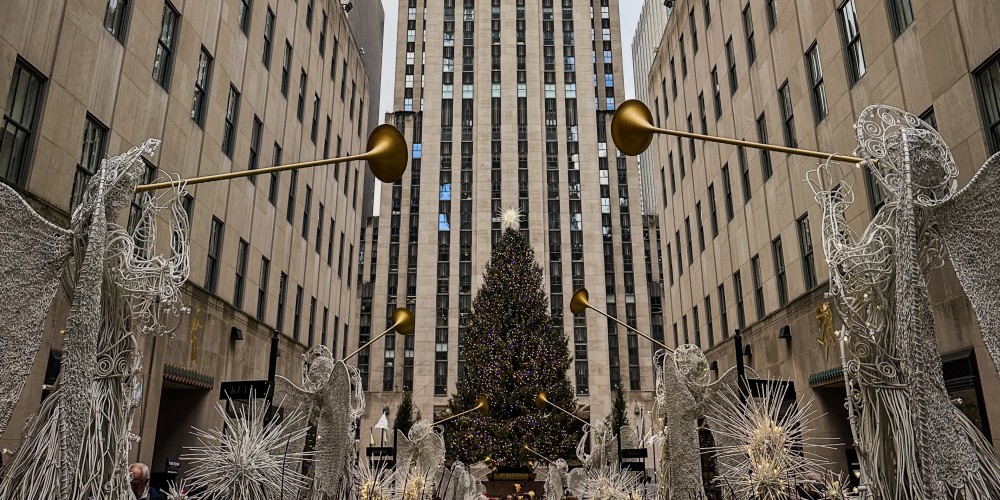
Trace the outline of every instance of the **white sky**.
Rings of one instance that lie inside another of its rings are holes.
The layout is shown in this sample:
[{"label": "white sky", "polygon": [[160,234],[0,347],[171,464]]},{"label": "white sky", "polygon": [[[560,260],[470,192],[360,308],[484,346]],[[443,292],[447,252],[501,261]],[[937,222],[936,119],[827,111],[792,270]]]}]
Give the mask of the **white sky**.
[{"label": "white sky", "polygon": [[[395,63],[396,31],[399,0],[381,0],[385,13],[383,49],[383,59],[379,122],[383,121],[385,113],[391,110],[394,92],[395,74]],[[622,35],[621,46],[624,64],[623,72],[626,98],[634,98],[634,85],[631,44],[637,24],[642,5],[642,0],[620,0],[619,5],[621,31]],[[374,214],[379,215],[381,183],[376,183],[375,192]]]},{"label": "white sky", "polygon": [[[394,83],[396,32],[398,0],[381,0],[385,11],[385,27],[383,49],[383,61],[380,105],[382,113],[378,118],[381,122],[385,112],[389,112],[392,105]],[[622,37],[621,45],[624,63],[623,73],[625,81],[626,98],[634,98],[634,89],[631,47],[632,40],[637,24],[642,5],[642,0],[619,0],[619,6]]]}]

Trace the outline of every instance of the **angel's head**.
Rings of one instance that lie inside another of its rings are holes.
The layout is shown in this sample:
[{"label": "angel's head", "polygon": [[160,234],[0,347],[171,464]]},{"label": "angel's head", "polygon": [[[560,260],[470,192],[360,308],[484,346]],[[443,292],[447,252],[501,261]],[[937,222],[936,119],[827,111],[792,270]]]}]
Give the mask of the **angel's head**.
[{"label": "angel's head", "polygon": [[708,377],[709,365],[706,358],[698,345],[684,344],[677,347],[674,353],[674,361],[680,374],[686,378],[688,382],[701,383]]},{"label": "angel's head", "polygon": [[336,362],[333,358],[331,351],[325,346],[321,345],[311,347],[303,356],[302,373],[302,379],[303,385],[306,390],[314,392],[322,388],[328,383],[334,368]]},{"label": "angel's head", "polygon": [[[949,199],[957,192],[957,167],[949,149],[942,138],[936,131],[919,128],[908,128],[890,136],[886,139],[886,156],[889,161],[885,168],[896,169],[885,177],[892,190],[900,194],[908,186],[912,189],[915,202],[919,205],[932,206]],[[908,173],[904,168],[909,165]]]}]

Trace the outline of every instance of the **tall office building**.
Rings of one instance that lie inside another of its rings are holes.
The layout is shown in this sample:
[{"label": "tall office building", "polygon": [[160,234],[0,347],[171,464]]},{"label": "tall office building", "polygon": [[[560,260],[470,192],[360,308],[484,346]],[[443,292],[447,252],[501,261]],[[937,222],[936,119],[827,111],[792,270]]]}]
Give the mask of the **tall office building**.
[{"label": "tall office building", "polygon": [[553,315],[567,335],[574,356],[569,375],[581,404],[589,404],[593,418],[602,418],[610,411],[611,388],[620,384],[634,399],[648,398],[654,384],[650,344],[593,313],[574,317],[567,309],[574,289],[588,286],[592,303],[645,332],[650,332],[649,308],[640,235],[639,184],[635,160],[618,154],[610,138],[610,121],[617,104],[624,100],[618,9],[616,0],[400,0],[399,7],[395,93],[392,118],[412,146],[410,168],[401,181],[382,189],[379,221],[365,237],[371,253],[363,277],[372,282],[370,298],[362,298],[357,344],[384,330],[393,307],[408,306],[416,316],[415,336],[389,335],[360,356],[359,366],[370,396],[369,413],[361,426],[366,429],[401,391],[411,391],[425,418],[443,407],[465,370],[460,347],[473,298],[482,281],[482,272],[502,228],[496,214],[503,207],[519,207],[523,213],[522,231],[528,236],[544,273]]},{"label": "tall office building", "polygon": [[[632,51],[635,98],[643,102],[647,102],[649,73],[672,9],[659,0],[644,0],[632,42]],[[642,184],[642,205],[643,215],[655,215],[657,211],[656,183],[655,174],[659,169],[653,167],[653,153],[650,149],[639,156],[639,166]]]},{"label": "tall office building", "polygon": [[[347,14],[348,22],[354,39],[358,47],[363,65],[370,82],[367,93],[367,129],[368,133],[381,123],[379,116],[381,112],[380,102],[381,92],[381,78],[383,59],[383,42],[385,15],[381,0],[338,0]],[[375,177],[370,170],[363,171],[362,198],[362,206],[361,213],[364,218],[373,214]]]},{"label": "tall office building", "polygon": [[[18,189],[33,207],[52,222],[65,227],[84,186],[105,155],[116,155],[152,136],[163,140],[159,150],[146,160],[150,178],[161,172],[189,177],[289,163],[364,151],[367,135],[369,77],[340,3],[311,0],[216,0],[195,2],[96,0],[56,3],[10,0],[0,21],[0,91],[3,120],[0,138],[0,180]],[[360,175],[366,166],[357,162],[190,186],[185,203],[191,223],[191,273],[182,298],[192,313],[182,316],[173,337],[141,338],[143,400],[135,415],[133,458],[148,463],[155,474],[164,472],[168,457],[178,458],[185,446],[195,444],[189,427],[211,428],[220,420],[214,409],[223,382],[266,378],[271,332],[281,330],[278,373],[298,381],[302,354],[309,345],[323,344],[340,351],[356,311],[355,254],[361,229]],[[33,369],[0,447],[16,449],[23,423],[58,376],[67,303],[62,293],[55,301]],[[129,209],[118,223],[130,227]]]},{"label": "tall office building", "polygon": [[[654,121],[665,128],[850,155],[858,143],[854,123],[868,104],[885,104],[910,111],[938,130],[951,149],[959,169],[958,186],[964,186],[989,156],[1000,150],[1000,42],[977,34],[1000,32],[1000,19],[983,14],[997,11],[995,1],[976,0],[968,2],[911,0],[814,2],[782,0],[678,0],[650,70],[648,94]],[[845,445],[817,451],[831,461],[833,470],[849,470],[858,464],[844,404],[846,394],[839,353],[831,338],[824,348],[816,308],[828,302],[829,276],[821,244],[821,210],[803,179],[817,159],[658,135],[652,144],[662,205],[660,218],[665,270],[667,344],[701,344],[717,376],[735,365],[738,355],[762,376],[791,380],[800,402],[812,397],[820,414],[813,433]],[[985,348],[972,309],[949,265],[928,272],[930,302],[937,327],[946,389],[970,419],[996,446],[1000,441],[991,429],[1000,418],[1000,380]],[[883,194],[868,168],[840,167],[844,185],[852,186],[856,201],[844,213],[851,230],[860,232],[883,206]],[[731,335],[741,329],[744,346],[738,353]],[[841,326],[839,313],[834,311],[834,325]]]}]

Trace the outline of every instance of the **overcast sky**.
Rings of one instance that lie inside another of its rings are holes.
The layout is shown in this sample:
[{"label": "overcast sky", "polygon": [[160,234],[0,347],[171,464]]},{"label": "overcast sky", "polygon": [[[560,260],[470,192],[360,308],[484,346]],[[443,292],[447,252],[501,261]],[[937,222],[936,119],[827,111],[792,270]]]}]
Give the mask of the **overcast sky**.
[{"label": "overcast sky", "polygon": [[[385,23],[383,63],[381,89],[380,105],[382,113],[379,117],[380,122],[383,118],[384,113],[390,111],[393,96],[395,61],[395,47],[398,0],[381,0],[385,11]],[[638,19],[642,4],[642,0],[619,0],[622,37],[622,47],[624,63],[623,71],[625,82],[626,98],[634,98],[634,88],[631,49],[631,43]]]}]

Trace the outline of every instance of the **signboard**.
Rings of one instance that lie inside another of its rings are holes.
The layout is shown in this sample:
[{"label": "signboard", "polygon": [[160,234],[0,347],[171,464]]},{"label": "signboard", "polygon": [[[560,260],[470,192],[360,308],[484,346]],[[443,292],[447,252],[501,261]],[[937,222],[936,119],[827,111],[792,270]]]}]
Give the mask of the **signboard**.
[{"label": "signboard", "polygon": [[165,474],[170,477],[174,477],[179,474],[179,470],[182,464],[180,460],[176,458],[167,458],[166,461]]},{"label": "signboard", "polygon": [[647,457],[647,449],[643,448],[637,449],[620,449],[620,459],[643,459]]},{"label": "signboard", "polygon": [[249,381],[230,381],[221,383],[220,396],[220,400],[228,399],[239,400],[249,400],[252,393],[255,398],[263,398],[268,395],[270,388],[270,383],[266,380],[253,380]]}]

